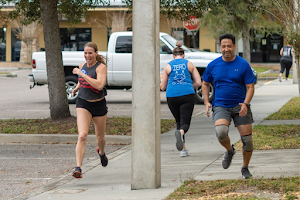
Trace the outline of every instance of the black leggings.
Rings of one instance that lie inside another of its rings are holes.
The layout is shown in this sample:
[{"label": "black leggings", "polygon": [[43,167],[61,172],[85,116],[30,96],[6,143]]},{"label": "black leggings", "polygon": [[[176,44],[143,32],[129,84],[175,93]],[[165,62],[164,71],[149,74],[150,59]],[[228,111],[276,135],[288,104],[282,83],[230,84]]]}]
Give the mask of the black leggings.
[{"label": "black leggings", "polygon": [[191,119],[194,107],[194,94],[189,94],[191,95],[187,95],[176,97],[167,97],[167,102],[170,109],[176,121],[177,125],[177,130],[183,129],[185,133],[189,130]]},{"label": "black leggings", "polygon": [[290,61],[284,60],[280,60],[281,68],[280,73],[283,73],[286,68],[286,78],[288,78],[290,69],[292,65],[292,62]]}]

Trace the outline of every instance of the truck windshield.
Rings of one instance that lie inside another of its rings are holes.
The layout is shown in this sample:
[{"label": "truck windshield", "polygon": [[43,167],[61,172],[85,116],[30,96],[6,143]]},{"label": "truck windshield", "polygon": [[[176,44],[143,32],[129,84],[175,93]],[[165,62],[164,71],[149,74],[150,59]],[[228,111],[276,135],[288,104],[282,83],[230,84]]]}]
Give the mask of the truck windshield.
[{"label": "truck windshield", "polygon": [[[176,44],[177,40],[171,36],[169,35],[165,35],[161,37],[165,40],[174,48],[176,47]],[[180,48],[182,48],[186,51],[184,52],[192,52],[189,48],[184,45]]]}]

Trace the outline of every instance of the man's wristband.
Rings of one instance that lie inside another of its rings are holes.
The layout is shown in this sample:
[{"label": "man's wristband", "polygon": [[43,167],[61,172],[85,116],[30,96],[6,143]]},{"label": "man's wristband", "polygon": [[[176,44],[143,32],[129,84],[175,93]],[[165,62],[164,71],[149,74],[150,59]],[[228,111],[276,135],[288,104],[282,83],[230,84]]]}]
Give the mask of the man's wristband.
[{"label": "man's wristband", "polygon": [[250,106],[251,105],[244,102],[242,103],[245,104],[249,109]]}]

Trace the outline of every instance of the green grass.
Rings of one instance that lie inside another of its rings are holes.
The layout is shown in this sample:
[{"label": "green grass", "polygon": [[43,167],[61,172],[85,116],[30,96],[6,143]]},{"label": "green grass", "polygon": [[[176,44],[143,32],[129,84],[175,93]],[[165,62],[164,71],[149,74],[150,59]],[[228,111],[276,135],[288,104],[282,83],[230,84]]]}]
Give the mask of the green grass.
[{"label": "green grass", "polygon": [[257,73],[261,73],[266,71],[270,69],[266,67],[252,67]]},{"label": "green grass", "polygon": [[[252,133],[254,150],[260,150],[281,149],[300,149],[300,125],[259,125],[255,126]],[[242,150],[242,142],[240,141],[235,144],[237,148],[237,150]]]},{"label": "green grass", "polygon": [[166,200],[185,199],[205,199],[210,200],[214,199],[231,200],[235,199],[238,200],[271,199],[270,197],[277,193],[279,198],[284,199],[297,199],[297,195],[299,195],[299,177],[293,177],[285,178],[274,178],[264,179],[266,178],[243,180],[227,180],[205,181],[197,181],[193,180],[189,181],[185,181],[183,185],[167,197]]},{"label": "green grass", "polygon": [[[254,127],[252,135],[253,137],[253,141],[254,149],[257,150],[280,149],[300,149],[300,125],[258,125]],[[300,97],[294,97],[284,105],[281,109],[265,118],[267,120],[283,120],[300,119]],[[242,150],[242,142],[240,141],[236,143],[237,150]]]},{"label": "green grass", "polygon": [[[0,133],[12,133],[35,134],[77,134],[77,128],[76,117],[69,117],[71,118],[57,120],[45,119],[18,119],[0,120]],[[119,117],[114,117],[112,118],[107,118],[106,131],[106,135],[131,135],[131,118]],[[161,121],[161,133],[164,133],[176,127],[175,120],[163,119]],[[89,130],[89,134],[94,134],[94,127],[92,122]]]},{"label": "green grass", "polygon": [[[279,73],[266,73],[264,74],[258,74],[258,77],[265,77],[278,78],[279,77]],[[291,79],[293,79],[293,75],[291,73],[288,78]],[[285,77],[284,73],[282,77],[283,77],[283,80]]]},{"label": "green grass", "polygon": [[[281,149],[300,149],[300,125],[258,125],[254,127],[252,135],[253,137],[253,141],[254,149],[257,150]],[[267,117],[266,120],[277,120],[300,119],[300,97],[294,97],[284,105],[281,109]],[[237,150],[242,150],[242,142],[240,141],[236,143]]]},{"label": "green grass", "polygon": [[265,119],[268,120],[277,120],[284,119],[286,120],[291,119],[300,119],[300,98],[298,97],[294,97],[288,102],[278,111],[270,115]]},{"label": "green grass", "polygon": [[[269,72],[271,73],[263,73],[261,72],[266,72],[267,70],[272,69],[274,70],[274,67],[273,66],[269,67],[261,67],[260,65],[260,67],[256,65],[252,65],[252,67],[257,73],[258,77],[265,77],[274,78],[278,78],[279,74],[280,73]],[[292,80],[293,76],[291,73],[289,76],[290,80],[291,78]],[[283,77],[285,77],[285,74],[283,74]]]},{"label": "green grass", "polygon": [[9,72],[1,72],[0,70],[0,74],[12,74]]}]

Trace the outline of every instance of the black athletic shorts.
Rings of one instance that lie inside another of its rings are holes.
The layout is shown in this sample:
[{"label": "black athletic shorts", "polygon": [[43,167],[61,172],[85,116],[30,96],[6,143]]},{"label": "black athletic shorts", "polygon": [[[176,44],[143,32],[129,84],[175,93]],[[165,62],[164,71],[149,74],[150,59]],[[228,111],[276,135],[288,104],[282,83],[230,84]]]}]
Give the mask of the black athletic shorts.
[{"label": "black athletic shorts", "polygon": [[108,111],[106,104],[106,99],[104,98],[103,100],[94,102],[90,102],[80,98],[77,98],[76,103],[76,108],[83,108],[89,111],[92,115],[92,117],[100,116],[104,116]]}]

